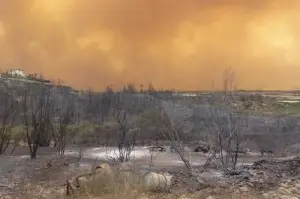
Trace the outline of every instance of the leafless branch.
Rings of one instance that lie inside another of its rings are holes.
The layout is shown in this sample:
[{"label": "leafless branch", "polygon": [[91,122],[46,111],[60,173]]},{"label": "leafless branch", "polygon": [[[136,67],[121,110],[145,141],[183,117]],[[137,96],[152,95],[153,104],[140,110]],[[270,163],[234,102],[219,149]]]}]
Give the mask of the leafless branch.
[{"label": "leafless branch", "polygon": [[31,159],[36,159],[37,151],[40,145],[46,144],[50,142],[50,135],[53,110],[53,97],[51,88],[43,84],[38,84],[34,85],[28,83],[26,88],[23,93],[22,98],[23,122],[26,134],[28,146],[29,147]]},{"label": "leafless branch", "polygon": [[10,143],[12,138],[12,129],[15,123],[15,122],[17,115],[17,108],[18,110],[17,104],[14,100],[12,93],[1,93],[0,100],[1,107],[0,110],[0,154],[3,154],[6,150]]}]

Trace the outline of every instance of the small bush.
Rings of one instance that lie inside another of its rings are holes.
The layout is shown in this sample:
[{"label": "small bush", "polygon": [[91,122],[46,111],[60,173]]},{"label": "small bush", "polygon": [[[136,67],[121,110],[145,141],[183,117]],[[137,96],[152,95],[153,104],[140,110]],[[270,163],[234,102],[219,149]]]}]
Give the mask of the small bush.
[{"label": "small bush", "polygon": [[98,126],[90,123],[82,123],[84,124],[75,125],[71,127],[72,131],[76,134],[75,138],[75,142],[78,144],[89,144],[94,142],[94,138],[96,133],[95,131],[96,127]]},{"label": "small bush", "polygon": [[93,124],[89,123],[85,123],[78,125],[73,126],[72,128],[74,132],[75,134],[76,132],[75,142],[78,144],[108,144],[115,134],[119,127],[117,123],[113,122],[108,122],[101,125]]},{"label": "small bush", "polygon": [[24,133],[24,129],[22,125],[19,125],[12,128],[12,134],[11,141],[16,144],[22,141],[24,142],[26,141],[26,137]]}]

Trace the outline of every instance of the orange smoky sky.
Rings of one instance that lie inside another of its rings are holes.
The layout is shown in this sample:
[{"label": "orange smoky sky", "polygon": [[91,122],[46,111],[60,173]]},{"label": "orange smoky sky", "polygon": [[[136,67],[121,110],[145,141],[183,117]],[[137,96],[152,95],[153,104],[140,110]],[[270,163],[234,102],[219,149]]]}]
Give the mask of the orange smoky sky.
[{"label": "orange smoky sky", "polygon": [[21,68],[28,72],[42,73],[52,79],[62,79],[68,84],[78,88],[86,88],[90,87],[101,90],[108,85],[114,85],[118,87],[128,83],[139,85],[152,81],[155,87],[186,90],[211,89],[213,80],[215,87],[220,87],[224,70],[230,68],[235,72],[235,82],[238,88],[249,89],[293,89],[300,88],[300,0],[152,0],[0,0],[0,69],[5,70],[9,68]]}]

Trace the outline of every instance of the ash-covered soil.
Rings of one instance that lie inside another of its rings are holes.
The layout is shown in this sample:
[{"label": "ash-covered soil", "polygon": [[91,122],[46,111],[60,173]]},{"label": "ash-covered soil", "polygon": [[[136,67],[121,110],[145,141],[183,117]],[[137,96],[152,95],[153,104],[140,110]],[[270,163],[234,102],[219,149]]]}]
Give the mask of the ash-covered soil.
[{"label": "ash-covered soil", "polygon": [[[191,159],[195,172],[189,175],[184,165],[176,153],[172,153],[168,152],[156,152],[152,158],[151,167],[153,171],[162,172],[168,172],[174,176],[173,181],[172,192],[193,193],[205,190],[218,188],[240,193],[247,193],[253,191],[263,194],[277,194],[293,196],[300,198],[300,193],[295,190],[300,190],[300,158],[295,158],[287,157],[283,159],[279,157],[260,157],[257,153],[252,153],[241,157],[237,168],[235,172],[231,172],[222,170],[214,164],[211,164],[206,171],[202,172],[202,166],[207,159],[207,155],[201,154],[191,153]],[[99,164],[103,162],[109,162],[105,155],[107,150],[103,148],[88,148],[84,150],[84,154],[78,165],[78,148],[73,148],[67,151],[64,157],[57,156],[53,148],[41,148],[36,160],[29,160],[27,147],[18,147],[13,156],[0,156],[0,198],[5,195],[18,195],[22,194],[26,186],[32,184],[47,187],[53,189],[59,189],[63,190],[66,180],[75,176],[87,169],[89,169],[95,164]],[[145,148],[139,148],[135,153],[136,157],[132,158],[132,162],[136,170],[143,171],[149,170],[150,160],[150,156]],[[118,163],[109,163],[114,167]]]}]

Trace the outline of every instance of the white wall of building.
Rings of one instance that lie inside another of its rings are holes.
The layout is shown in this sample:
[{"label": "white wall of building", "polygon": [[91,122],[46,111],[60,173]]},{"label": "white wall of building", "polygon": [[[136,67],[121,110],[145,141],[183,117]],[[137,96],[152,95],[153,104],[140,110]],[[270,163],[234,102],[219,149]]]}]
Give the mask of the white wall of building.
[{"label": "white wall of building", "polygon": [[11,70],[8,72],[11,76],[16,77],[20,77],[25,78],[26,76],[26,75],[23,70],[19,69],[14,69],[16,70]]}]

